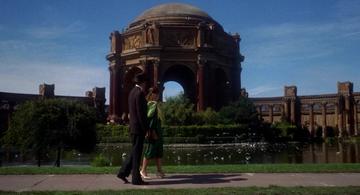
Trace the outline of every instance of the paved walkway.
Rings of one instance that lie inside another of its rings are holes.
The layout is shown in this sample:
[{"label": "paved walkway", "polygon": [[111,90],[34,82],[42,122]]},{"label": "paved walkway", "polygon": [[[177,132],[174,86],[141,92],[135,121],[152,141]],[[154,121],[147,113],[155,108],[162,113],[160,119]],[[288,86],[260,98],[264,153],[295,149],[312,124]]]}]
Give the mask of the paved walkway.
[{"label": "paved walkway", "polygon": [[0,190],[5,191],[49,191],[59,190],[64,191],[74,190],[79,191],[110,190],[136,189],[177,188],[198,188],[221,187],[234,187],[257,186],[266,187],[270,185],[285,186],[360,186],[360,173],[333,173],[329,174],[325,173],[321,174],[303,173],[277,173],[273,174],[261,173],[238,173],[234,174],[170,174],[161,180],[157,178],[146,180],[151,184],[146,186],[137,186],[129,184],[125,184],[114,175],[27,175],[0,175]]}]

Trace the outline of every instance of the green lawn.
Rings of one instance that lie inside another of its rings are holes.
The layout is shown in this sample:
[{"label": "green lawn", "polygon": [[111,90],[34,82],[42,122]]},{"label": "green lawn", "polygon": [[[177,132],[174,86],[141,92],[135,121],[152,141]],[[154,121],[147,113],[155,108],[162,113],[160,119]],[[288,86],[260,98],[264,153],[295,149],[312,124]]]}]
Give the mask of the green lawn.
[{"label": "green lawn", "polygon": [[116,194],[120,195],[125,194],[137,194],[142,195],[161,194],[184,195],[193,194],[200,195],[204,194],[211,195],[215,195],[222,194],[220,195],[231,194],[252,194],[263,195],[270,194],[275,195],[283,194],[310,195],[312,194],[317,195],[334,194],[345,195],[359,194],[360,190],[360,187],[284,187],[272,186],[267,188],[261,187],[241,187],[219,188],[195,189],[154,189],[134,190],[112,191],[103,191],[81,192],[77,191],[73,192],[54,191],[46,192],[24,192],[20,193],[12,192],[0,192],[0,194],[34,194],[38,195],[53,194],[59,195],[82,194],[88,194],[109,195]]},{"label": "green lawn", "polygon": [[[246,172],[253,173],[326,173],[349,172],[360,172],[360,163],[346,163],[348,164],[341,163],[337,164],[332,164],[259,164],[237,165],[205,165],[173,166],[164,166],[163,168],[166,173],[242,173]],[[0,167],[0,175],[13,174],[114,174],[118,171],[119,167],[101,167],[79,166],[67,166],[59,168],[55,167],[44,166],[46,167]],[[150,166],[150,172],[154,172],[155,168],[154,166]]]}]

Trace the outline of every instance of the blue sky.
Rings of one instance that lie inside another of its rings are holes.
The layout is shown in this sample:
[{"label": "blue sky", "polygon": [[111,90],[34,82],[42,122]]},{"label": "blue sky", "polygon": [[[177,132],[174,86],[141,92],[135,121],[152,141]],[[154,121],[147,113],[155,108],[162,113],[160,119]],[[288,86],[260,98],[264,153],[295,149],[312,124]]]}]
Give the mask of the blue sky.
[{"label": "blue sky", "polygon": [[[222,25],[227,32],[238,32],[242,39],[240,47],[245,59],[242,65],[242,87],[246,88],[251,97],[282,96],[284,85],[297,85],[299,95],[304,95],[324,93],[336,93],[336,81],[353,81],[355,91],[360,91],[360,0],[245,0],[200,0],[198,1],[176,1],[182,3],[187,3],[197,7],[206,12]],[[109,50],[109,34],[114,30],[120,31],[145,10],[159,4],[172,1],[88,0],[0,0],[0,91],[23,93],[38,93],[38,85],[42,83],[55,83],[55,94],[83,96],[87,90],[91,90],[95,86],[106,87],[108,95],[109,80],[108,63],[105,58]],[[182,89],[177,85],[169,84],[165,96],[170,96]]]}]

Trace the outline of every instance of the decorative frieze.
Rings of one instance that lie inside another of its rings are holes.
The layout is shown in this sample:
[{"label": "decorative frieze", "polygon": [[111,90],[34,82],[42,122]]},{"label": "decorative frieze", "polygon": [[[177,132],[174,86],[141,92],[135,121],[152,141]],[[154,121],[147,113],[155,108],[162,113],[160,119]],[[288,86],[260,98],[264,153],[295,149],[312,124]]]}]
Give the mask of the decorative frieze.
[{"label": "decorative frieze", "polygon": [[125,36],[123,39],[122,46],[124,50],[129,50],[139,48],[143,45],[142,34],[140,33],[136,33],[138,34],[128,35],[130,36]]},{"label": "decorative frieze", "polygon": [[195,29],[181,29],[181,30],[173,28],[162,28],[160,31],[160,45],[164,46],[177,47],[195,47],[196,37],[196,33]]}]

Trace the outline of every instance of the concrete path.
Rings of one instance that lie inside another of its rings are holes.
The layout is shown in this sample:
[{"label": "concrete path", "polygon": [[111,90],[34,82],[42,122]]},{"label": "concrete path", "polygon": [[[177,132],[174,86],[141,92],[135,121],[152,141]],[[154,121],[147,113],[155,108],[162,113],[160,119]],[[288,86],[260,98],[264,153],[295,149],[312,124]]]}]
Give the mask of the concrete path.
[{"label": "concrete path", "polygon": [[165,178],[161,179],[156,178],[147,180],[150,184],[145,186],[137,186],[130,184],[125,184],[114,175],[26,175],[0,175],[0,190],[5,191],[15,191],[19,192],[24,191],[73,191],[116,190],[133,189],[180,188],[198,188],[221,187],[234,187],[257,186],[266,187],[270,185],[285,186],[360,186],[360,173],[333,173],[329,174],[325,173],[321,174],[303,173],[275,173],[270,174],[264,173],[238,173],[234,174],[168,174]]}]

